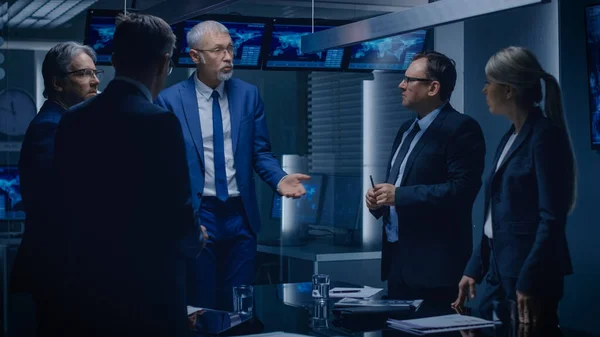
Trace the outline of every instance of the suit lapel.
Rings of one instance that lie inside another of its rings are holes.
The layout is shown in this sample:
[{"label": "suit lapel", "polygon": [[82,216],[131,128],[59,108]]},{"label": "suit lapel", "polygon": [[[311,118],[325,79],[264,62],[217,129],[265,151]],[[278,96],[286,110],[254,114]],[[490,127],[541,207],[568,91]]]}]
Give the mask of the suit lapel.
[{"label": "suit lapel", "polygon": [[195,72],[182,87],[180,91],[186,122],[191,134],[198,154],[201,159],[203,166],[204,164],[204,153],[202,135],[197,98],[194,79]]},{"label": "suit lapel", "polygon": [[[494,176],[503,169],[506,164],[511,157],[519,147],[523,144],[524,140],[528,138],[529,134],[532,132],[533,126],[538,117],[537,112],[532,111],[528,116],[519,133],[515,139],[514,142],[509,150],[506,154],[500,166],[497,170],[495,170]],[[514,130],[514,126],[507,135],[506,141],[504,141],[503,146],[498,150],[502,151],[510,134]],[[493,167],[495,169],[497,162],[498,158],[497,157]],[[541,112],[538,113],[541,114]]]},{"label": "suit lapel", "polygon": [[241,96],[239,90],[234,81],[229,80],[225,82],[225,89],[227,93],[227,96],[229,108],[231,129],[232,145],[232,150],[235,155],[236,151],[240,128],[241,114],[242,109],[239,99]]},{"label": "suit lapel", "polygon": [[425,131],[419,140],[410,153],[408,158],[406,164],[400,185],[403,186],[406,179],[411,169],[415,159],[426,144],[436,137],[437,131],[441,126],[447,115],[448,111],[455,111],[448,102],[446,105]]},{"label": "suit lapel", "polygon": [[511,134],[513,133],[514,127],[511,126],[510,130],[503,136],[497,149],[495,155],[491,168],[493,169],[488,175],[485,187],[485,192],[484,215],[484,221],[485,223],[489,205],[489,201],[491,197],[491,182],[495,174],[497,163],[501,154],[502,150],[506,144]]}]

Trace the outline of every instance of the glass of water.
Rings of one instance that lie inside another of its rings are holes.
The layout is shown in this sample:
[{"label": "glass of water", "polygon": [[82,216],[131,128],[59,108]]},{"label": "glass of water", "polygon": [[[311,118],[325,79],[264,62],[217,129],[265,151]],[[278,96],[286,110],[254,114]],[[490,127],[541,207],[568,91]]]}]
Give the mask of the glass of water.
[{"label": "glass of water", "polygon": [[251,315],[253,314],[253,287],[249,285],[242,285],[238,286],[233,286],[233,298],[234,312],[246,314]]},{"label": "glass of water", "polygon": [[329,310],[328,304],[326,301],[322,301],[314,300],[313,303],[311,323],[311,327],[314,329],[327,329],[330,327],[328,326]]},{"label": "glass of water", "polygon": [[321,274],[315,274],[312,278],[312,298],[316,300],[327,300],[329,297],[329,293],[330,279],[329,275]]}]

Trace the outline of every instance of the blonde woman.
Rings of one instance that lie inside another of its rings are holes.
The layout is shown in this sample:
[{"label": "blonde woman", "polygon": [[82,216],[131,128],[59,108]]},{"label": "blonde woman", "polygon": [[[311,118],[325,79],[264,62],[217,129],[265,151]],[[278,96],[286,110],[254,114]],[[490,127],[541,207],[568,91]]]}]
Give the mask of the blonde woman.
[{"label": "blonde woman", "polygon": [[[491,57],[485,68],[487,81],[483,89],[491,113],[507,118],[512,124],[497,148],[491,173],[486,181],[485,192],[484,232],[480,243],[476,246],[459,284],[459,296],[452,306],[460,311],[466,299],[476,297],[475,285],[485,278],[487,286],[481,299],[480,312],[490,319],[494,300],[513,300],[517,302],[520,322],[526,324],[542,322],[554,326],[558,324],[557,307],[563,293],[563,276],[573,273],[565,232],[567,215],[575,203],[576,170],[574,156],[563,113],[560,88],[556,79],[542,69],[535,55],[527,49],[518,47],[509,47],[501,50]],[[543,109],[538,105],[544,100]],[[544,83],[545,96],[541,90]]]}]

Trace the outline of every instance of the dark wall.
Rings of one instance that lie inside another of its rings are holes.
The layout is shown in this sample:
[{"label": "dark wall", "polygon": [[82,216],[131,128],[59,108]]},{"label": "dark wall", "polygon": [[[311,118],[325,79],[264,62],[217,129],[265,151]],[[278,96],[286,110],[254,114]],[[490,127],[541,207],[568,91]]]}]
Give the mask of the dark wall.
[{"label": "dark wall", "polygon": [[573,260],[574,274],[566,279],[566,294],[561,306],[561,315],[566,326],[581,327],[585,330],[600,335],[600,327],[597,323],[598,303],[600,303],[600,294],[597,290],[600,283],[600,249],[598,249],[597,239],[600,235],[600,224],[598,207],[600,200],[600,154],[591,150],[590,141],[590,116],[588,100],[588,82],[586,64],[584,18],[584,7],[589,4],[600,4],[600,1],[578,0],[561,0],[560,5],[560,80],[563,93],[564,105],[578,163],[579,178],[578,183],[578,198],[576,208],[569,218],[567,233]]}]

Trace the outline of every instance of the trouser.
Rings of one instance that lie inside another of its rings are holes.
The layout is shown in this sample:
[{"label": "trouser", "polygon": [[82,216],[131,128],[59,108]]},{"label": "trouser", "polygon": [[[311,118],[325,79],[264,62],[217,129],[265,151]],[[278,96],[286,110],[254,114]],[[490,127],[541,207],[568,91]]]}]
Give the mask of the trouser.
[{"label": "trouser", "polygon": [[232,287],[238,285],[251,285],[254,280],[254,276],[256,252],[256,235],[252,231],[240,197],[229,198],[225,203],[214,197],[204,197],[199,212],[201,224],[206,227],[209,237],[205,247],[197,258],[189,260],[187,264],[187,304],[193,306],[231,311],[233,307],[233,300]]}]

